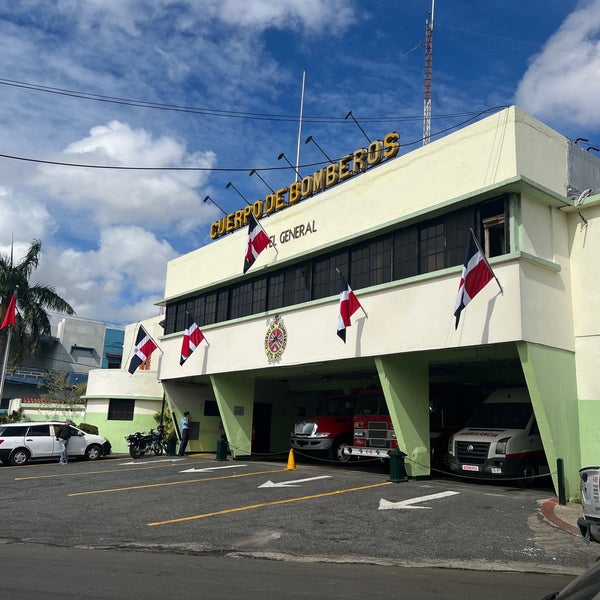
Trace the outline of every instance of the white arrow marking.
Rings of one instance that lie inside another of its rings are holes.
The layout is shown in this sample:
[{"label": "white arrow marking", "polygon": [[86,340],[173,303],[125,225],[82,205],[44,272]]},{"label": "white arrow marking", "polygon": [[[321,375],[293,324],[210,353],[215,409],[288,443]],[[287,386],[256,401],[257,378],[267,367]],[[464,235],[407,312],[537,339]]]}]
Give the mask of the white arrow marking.
[{"label": "white arrow marking", "polygon": [[248,466],[243,464],[232,464],[234,465],[218,466],[198,469],[194,468],[187,469],[179,472],[185,473],[196,472],[209,472],[220,469],[234,468],[239,467],[243,467]]},{"label": "white arrow marking", "polygon": [[305,482],[312,481],[320,479],[331,478],[332,476],[327,475],[323,476],[319,476],[310,478],[300,479],[288,482],[275,483],[270,480],[257,487],[262,488],[289,487],[297,487],[297,484]]},{"label": "white arrow marking", "polygon": [[151,461],[145,460],[147,461],[137,460],[131,462],[121,463],[120,462],[121,467],[123,465],[136,465],[151,464],[159,462],[170,462],[184,460],[184,458],[172,458],[168,459],[163,459],[149,460]]},{"label": "white arrow marking", "polygon": [[429,500],[438,499],[458,494],[459,492],[448,491],[424,496],[398,502],[394,502],[388,501],[382,498],[379,505],[379,510],[396,509],[429,509],[432,507],[422,506],[412,506],[415,504]]}]

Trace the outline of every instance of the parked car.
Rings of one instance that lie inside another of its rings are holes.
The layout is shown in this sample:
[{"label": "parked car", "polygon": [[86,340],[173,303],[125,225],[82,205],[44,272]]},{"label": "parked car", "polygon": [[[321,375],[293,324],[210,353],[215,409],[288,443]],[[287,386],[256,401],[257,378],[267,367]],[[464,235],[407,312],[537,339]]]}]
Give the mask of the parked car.
[{"label": "parked car", "polygon": [[[34,459],[59,457],[61,452],[59,441],[56,438],[56,433],[63,422],[31,422],[29,423],[14,423],[0,425],[0,459],[4,464],[23,465]],[[111,453],[111,444],[107,439],[101,436],[87,433],[70,424],[72,436],[68,446],[68,453],[70,457],[80,457],[89,460],[95,460]]]},{"label": "parked car", "polygon": [[543,600],[597,600],[600,596],[600,558],[586,571],[575,579],[559,592],[555,592],[544,597]]}]

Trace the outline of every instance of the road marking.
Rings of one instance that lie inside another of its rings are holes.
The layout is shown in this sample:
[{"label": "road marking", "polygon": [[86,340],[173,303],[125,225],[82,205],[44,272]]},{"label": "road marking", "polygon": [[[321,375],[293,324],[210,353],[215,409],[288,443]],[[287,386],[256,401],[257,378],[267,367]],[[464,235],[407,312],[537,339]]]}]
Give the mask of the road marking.
[{"label": "road marking", "polygon": [[275,483],[270,480],[257,487],[260,488],[270,488],[293,487],[297,487],[297,484],[316,480],[321,479],[330,478],[333,476],[327,475],[323,475],[325,476],[320,476],[290,481]]},{"label": "road marking", "polygon": [[184,461],[186,458],[174,457],[173,458],[157,459],[143,461],[138,459],[129,462],[123,463],[118,463],[122,466],[129,465],[138,465],[151,464],[159,462],[167,462]]},{"label": "road marking", "polygon": [[180,471],[181,473],[200,472],[211,472],[215,470],[222,469],[242,467],[246,467],[249,465],[239,464],[230,464],[232,465],[210,467],[197,469],[196,468],[192,468]]},{"label": "road marking", "polygon": [[181,485],[218,480],[232,478],[237,478],[258,475],[263,475],[267,473],[279,472],[279,470],[269,470],[259,472],[230,475],[226,475],[196,479],[143,485],[97,490],[67,494],[68,497],[117,492],[162,487],[166,487],[176,485]]},{"label": "road marking", "polygon": [[146,524],[150,527],[183,522],[228,514],[272,506],[296,502],[337,495],[345,493],[365,490],[393,484],[389,481],[381,483],[353,488],[339,490],[307,496],[268,502],[222,510],[203,514],[173,519],[157,522]]},{"label": "road marking", "polygon": [[388,501],[382,498],[379,505],[379,510],[394,509],[432,509],[428,506],[414,506],[414,504],[430,500],[438,499],[459,494],[459,492],[447,491],[446,492],[442,492],[419,497],[398,502],[394,502]]},{"label": "road marking", "polygon": [[47,475],[41,475],[15,478],[15,481],[21,481],[34,479],[53,478],[70,476],[103,474],[108,473],[126,473],[137,470],[144,470],[164,468],[172,468],[178,465],[168,464],[170,465],[146,466],[126,470],[120,469],[110,469],[94,471],[86,471],[82,472],[72,471],[68,469],[63,469],[60,473],[56,473]]}]

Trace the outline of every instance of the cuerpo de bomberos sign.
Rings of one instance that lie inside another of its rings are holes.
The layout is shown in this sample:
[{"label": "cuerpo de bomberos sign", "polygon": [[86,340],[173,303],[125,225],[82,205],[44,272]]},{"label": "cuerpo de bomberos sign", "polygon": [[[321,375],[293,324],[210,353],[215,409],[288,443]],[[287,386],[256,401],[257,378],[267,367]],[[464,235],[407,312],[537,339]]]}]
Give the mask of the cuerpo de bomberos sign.
[{"label": "cuerpo de bomberos sign", "polygon": [[211,225],[210,235],[213,240],[247,225],[250,212],[253,212],[257,219],[294,205],[315,194],[368,170],[369,168],[395,157],[399,151],[399,134],[395,132],[390,132],[381,140],[375,140],[366,148],[360,148],[308,176],[268,195],[264,199],[258,200],[251,205],[238,210],[225,216]]}]

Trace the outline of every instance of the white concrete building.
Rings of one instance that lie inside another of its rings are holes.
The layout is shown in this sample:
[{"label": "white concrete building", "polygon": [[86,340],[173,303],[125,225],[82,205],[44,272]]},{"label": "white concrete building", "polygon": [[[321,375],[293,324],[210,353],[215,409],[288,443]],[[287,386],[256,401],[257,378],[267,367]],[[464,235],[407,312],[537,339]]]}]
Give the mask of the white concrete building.
[{"label": "white concrete building", "polygon": [[[221,418],[234,456],[285,451],[290,430],[297,415],[311,413],[323,393],[354,393],[377,386],[384,393],[410,476],[429,475],[430,403],[443,406],[448,415],[459,415],[497,386],[527,385],[555,484],[557,459],[564,461],[567,492],[571,498],[578,494],[578,468],[600,460],[599,320],[595,305],[600,289],[599,265],[600,159],[513,106],[421,148],[397,157],[392,133],[366,150],[358,149],[332,165],[255,204],[255,214],[275,244],[263,251],[246,275],[241,271],[248,237],[247,208],[213,224],[213,243],[169,262],[163,304],[166,310],[158,376],[176,416],[189,409],[198,428],[192,435],[191,450],[214,450]],[[493,281],[463,310],[457,330],[453,314],[469,226],[481,240],[503,291]],[[355,313],[344,344],[337,335],[339,280],[337,268],[347,277],[367,314]],[[182,367],[179,361],[186,310],[192,314],[209,342],[201,344]],[[267,337],[274,320],[283,326],[286,337],[283,348],[269,349]],[[576,200],[584,190],[592,190],[576,209]]]}]

